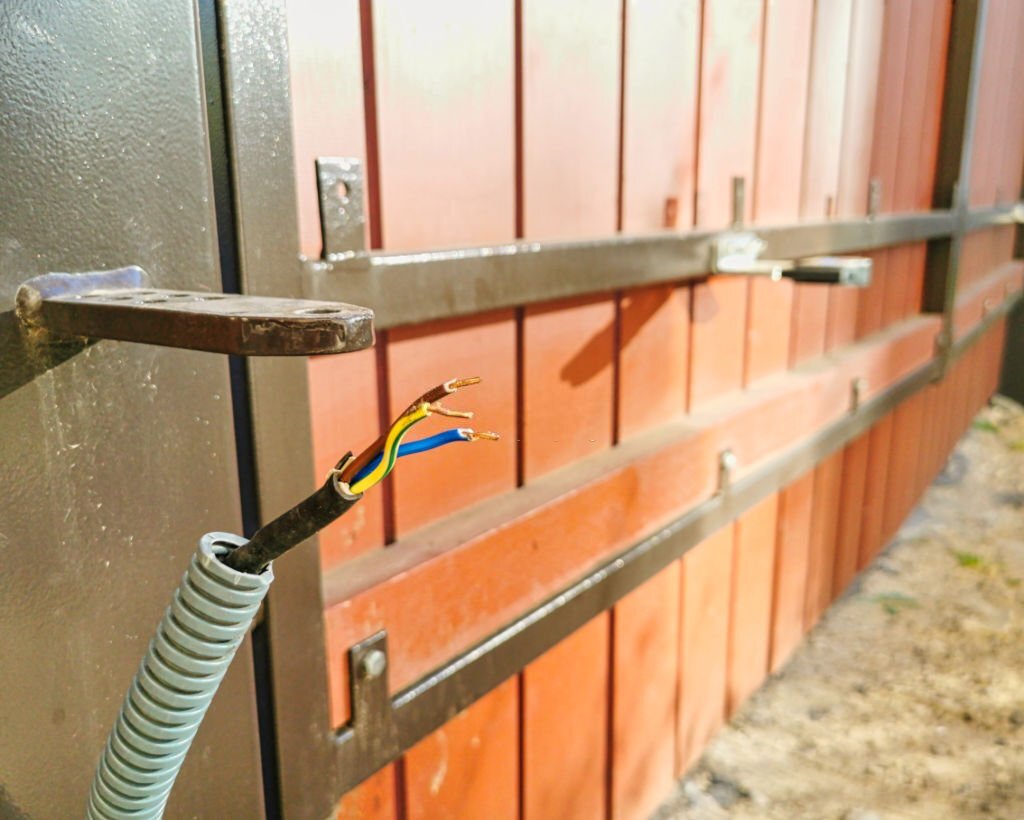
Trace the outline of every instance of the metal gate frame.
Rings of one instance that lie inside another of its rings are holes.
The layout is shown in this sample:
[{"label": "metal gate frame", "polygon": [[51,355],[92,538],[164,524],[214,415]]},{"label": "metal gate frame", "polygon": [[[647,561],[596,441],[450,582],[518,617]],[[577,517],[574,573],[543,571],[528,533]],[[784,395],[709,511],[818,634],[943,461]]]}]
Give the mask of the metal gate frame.
[{"label": "metal gate frame", "polygon": [[[386,674],[357,674],[367,653],[387,650],[383,632],[350,649],[352,722],[337,732],[330,723],[319,552],[313,542],[281,559],[268,607],[276,737],[282,806],[296,816],[327,817],[342,794],[380,768],[696,544],[706,534],[733,519],[868,428],[892,408],[945,374],[951,362],[974,344],[1021,299],[1017,293],[960,340],[953,342],[953,314],[962,241],[967,232],[1019,222],[1024,203],[968,210],[971,155],[987,0],[960,0],[954,4],[940,132],[940,148],[932,211],[757,229],[772,256],[789,257],[880,248],[912,241],[928,240],[924,309],[943,316],[934,359],[850,415],[767,463],[740,482],[612,558],[499,631],[394,696],[387,691]],[[284,0],[255,0],[219,6],[244,292],[337,299],[372,306],[380,328],[625,287],[707,277],[707,249],[717,232],[693,231],[577,242],[522,242],[490,247],[407,254],[353,250],[315,261],[299,258],[295,204],[288,57]],[[312,446],[305,362],[261,360],[249,362],[260,509],[267,520],[313,488]],[[325,244],[336,252],[343,237],[327,235]],[[322,214],[326,234],[332,221]]]}]

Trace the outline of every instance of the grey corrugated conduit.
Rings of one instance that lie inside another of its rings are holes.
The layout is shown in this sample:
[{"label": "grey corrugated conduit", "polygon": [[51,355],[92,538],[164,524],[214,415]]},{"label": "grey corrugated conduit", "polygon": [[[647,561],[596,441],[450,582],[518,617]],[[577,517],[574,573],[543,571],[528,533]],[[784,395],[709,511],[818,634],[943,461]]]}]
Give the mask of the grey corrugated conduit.
[{"label": "grey corrugated conduit", "polygon": [[86,815],[91,820],[160,818],[179,770],[212,699],[274,578],[270,565],[257,575],[234,570],[218,558],[247,543],[246,539],[223,532],[204,535],[130,687],[95,774]]}]

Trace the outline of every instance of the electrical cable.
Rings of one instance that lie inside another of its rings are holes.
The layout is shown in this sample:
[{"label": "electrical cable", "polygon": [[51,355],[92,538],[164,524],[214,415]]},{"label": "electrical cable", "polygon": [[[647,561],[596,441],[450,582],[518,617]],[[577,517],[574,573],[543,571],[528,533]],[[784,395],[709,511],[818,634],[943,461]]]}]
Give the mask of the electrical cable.
[{"label": "electrical cable", "polygon": [[[479,439],[498,440],[497,434],[491,433],[482,433],[466,428],[456,428],[447,430],[429,437],[406,443],[401,444],[398,450],[399,458],[426,452],[454,442],[471,442]],[[375,458],[352,479],[357,482],[378,465],[382,458],[382,454],[378,454]]]},{"label": "electrical cable", "polygon": [[222,532],[204,535],[128,691],[97,768],[90,793],[87,816],[91,820],[149,819],[161,817],[179,770],[234,654],[243,640],[273,580],[272,561],[343,515],[371,488],[391,472],[399,455],[424,452],[457,440],[497,439],[497,435],[462,428],[451,430],[402,446],[402,440],[412,427],[433,413],[467,419],[473,414],[447,409],[437,402],[461,387],[479,382],[479,378],[450,380],[426,392],[397,418],[386,433],[355,458],[350,452],[338,462],[320,489],[267,524],[249,540]]}]

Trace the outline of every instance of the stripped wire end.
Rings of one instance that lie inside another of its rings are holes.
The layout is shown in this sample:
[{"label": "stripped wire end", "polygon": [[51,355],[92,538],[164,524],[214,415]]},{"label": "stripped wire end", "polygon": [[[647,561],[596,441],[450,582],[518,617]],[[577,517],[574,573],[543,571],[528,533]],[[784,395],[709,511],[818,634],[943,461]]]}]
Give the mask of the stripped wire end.
[{"label": "stripped wire end", "polygon": [[444,391],[449,394],[453,393],[462,388],[480,383],[483,380],[478,376],[452,379],[443,384]]},{"label": "stripped wire end", "polygon": [[497,433],[486,431],[477,431],[467,428],[460,428],[459,432],[465,440],[470,442],[479,440],[492,441],[499,441],[500,437]]},{"label": "stripped wire end", "polygon": [[474,414],[470,411],[459,411],[444,407],[437,402],[427,405],[429,413],[436,413],[443,416],[457,418],[472,419]]}]

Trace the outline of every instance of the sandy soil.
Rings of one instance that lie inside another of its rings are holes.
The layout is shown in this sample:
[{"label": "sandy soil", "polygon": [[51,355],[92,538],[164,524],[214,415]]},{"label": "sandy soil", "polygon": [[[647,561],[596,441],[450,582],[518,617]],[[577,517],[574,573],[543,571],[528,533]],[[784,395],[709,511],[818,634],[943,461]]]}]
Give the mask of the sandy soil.
[{"label": "sandy soil", "polygon": [[885,818],[1024,818],[1024,414],[1020,407],[998,397],[979,417],[896,540],[825,617],[781,674],[771,679],[720,734],[655,818],[830,818],[858,820]]}]

